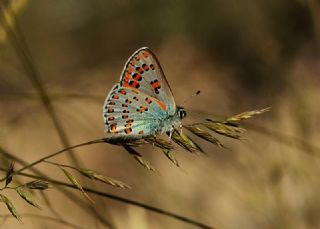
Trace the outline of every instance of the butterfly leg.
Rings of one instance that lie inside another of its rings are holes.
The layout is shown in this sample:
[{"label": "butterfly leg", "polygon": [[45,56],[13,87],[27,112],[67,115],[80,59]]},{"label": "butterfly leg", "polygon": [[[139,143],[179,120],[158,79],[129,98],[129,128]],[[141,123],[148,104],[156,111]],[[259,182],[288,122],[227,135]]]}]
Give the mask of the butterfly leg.
[{"label": "butterfly leg", "polygon": [[174,131],[174,126],[172,126],[169,133],[169,140],[170,144],[172,140],[172,135]]},{"label": "butterfly leg", "polygon": [[152,144],[153,148],[155,148],[156,138],[157,135],[155,133],[153,136],[154,140],[153,138],[153,143]]},{"label": "butterfly leg", "polygon": [[182,132],[182,125],[181,123],[179,127],[180,129],[180,135],[184,134]]}]

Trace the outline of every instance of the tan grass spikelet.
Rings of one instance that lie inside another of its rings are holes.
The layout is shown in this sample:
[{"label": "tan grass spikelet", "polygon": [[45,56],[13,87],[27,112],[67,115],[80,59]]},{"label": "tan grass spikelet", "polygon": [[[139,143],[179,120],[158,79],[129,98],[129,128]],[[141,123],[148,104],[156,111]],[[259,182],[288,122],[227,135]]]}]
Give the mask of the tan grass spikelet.
[{"label": "tan grass spikelet", "polygon": [[23,186],[19,187],[18,187],[15,189],[16,191],[22,199],[23,199],[29,204],[39,209],[41,209],[39,205],[35,203],[33,199],[29,193],[27,192]]},{"label": "tan grass spikelet", "polygon": [[245,129],[240,127],[237,125],[232,123],[228,123],[217,121],[213,121],[207,118],[208,122],[203,123],[204,126],[213,131],[221,135],[240,140],[246,139],[240,136],[242,134],[246,131]]},{"label": "tan grass spikelet", "polygon": [[176,158],[175,158],[174,154],[171,150],[167,149],[162,149],[162,150],[165,155],[172,163],[178,167],[180,167],[180,165]]},{"label": "tan grass spikelet", "polygon": [[5,204],[12,215],[13,216],[21,223],[22,223],[21,217],[19,215],[16,209],[12,203],[5,195],[1,194],[0,195],[0,201],[1,201]]},{"label": "tan grass spikelet", "polygon": [[257,115],[259,115],[271,110],[271,108],[269,107],[267,108],[261,109],[250,111],[244,112],[233,116],[226,119],[226,122],[235,122],[251,118]]},{"label": "tan grass spikelet", "polygon": [[208,132],[204,130],[197,126],[189,125],[185,126],[184,127],[197,136],[207,141],[212,143],[217,146],[221,148],[226,148],[218,139],[214,137]]},{"label": "tan grass spikelet", "polygon": [[154,172],[158,171],[152,166],[150,162],[144,159],[140,153],[139,153],[131,147],[127,145],[122,146],[124,147],[129,154],[133,156],[135,160],[137,160],[140,164],[146,168],[151,171],[156,171]]},{"label": "tan grass spikelet", "polygon": [[49,188],[49,183],[47,181],[41,180],[36,180],[29,182],[24,185],[25,187],[29,189],[44,190]]},{"label": "tan grass spikelet", "polygon": [[131,187],[123,182],[109,177],[103,175],[93,170],[89,169],[79,169],[79,172],[86,177],[95,180],[97,180],[106,184],[121,188],[126,188],[130,189]]},{"label": "tan grass spikelet", "polygon": [[5,185],[6,188],[11,182],[13,178],[14,168],[14,164],[13,162],[11,163],[10,164],[6,172]]},{"label": "tan grass spikelet", "polygon": [[85,191],[76,178],[69,172],[61,167],[60,167],[63,172],[72,184],[76,186],[83,194],[90,202],[94,203],[94,202],[90,197]]},{"label": "tan grass spikelet", "polygon": [[203,150],[190,138],[186,135],[182,133],[180,133],[176,130],[175,130],[172,135],[172,140],[185,149],[190,152],[193,153],[199,152],[203,152]]}]

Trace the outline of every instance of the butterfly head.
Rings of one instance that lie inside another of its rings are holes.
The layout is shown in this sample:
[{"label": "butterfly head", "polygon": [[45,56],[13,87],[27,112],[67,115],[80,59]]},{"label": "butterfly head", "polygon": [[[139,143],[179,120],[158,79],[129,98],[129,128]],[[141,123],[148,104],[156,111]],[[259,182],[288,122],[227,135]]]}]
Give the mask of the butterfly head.
[{"label": "butterfly head", "polygon": [[177,114],[178,116],[181,120],[186,117],[187,114],[185,110],[182,106],[177,106]]}]

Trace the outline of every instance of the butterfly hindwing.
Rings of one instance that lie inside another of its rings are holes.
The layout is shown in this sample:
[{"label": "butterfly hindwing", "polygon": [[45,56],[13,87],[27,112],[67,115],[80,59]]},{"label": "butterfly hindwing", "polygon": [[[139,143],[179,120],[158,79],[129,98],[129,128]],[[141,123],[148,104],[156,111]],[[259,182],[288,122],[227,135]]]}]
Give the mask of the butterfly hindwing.
[{"label": "butterfly hindwing", "polygon": [[144,93],[136,89],[128,87],[123,87],[119,84],[116,84],[110,92],[104,104],[104,120],[107,127],[107,132],[117,137],[130,138],[138,138],[146,136],[154,135],[157,128],[157,121],[167,116],[165,109],[165,105],[157,99],[147,95]]},{"label": "butterfly hindwing", "polygon": [[120,81],[120,85],[123,87],[128,87],[137,89],[145,94],[156,98],[165,104],[166,108],[167,115],[175,115],[176,107],[172,93],[172,92],[163,72],[159,62],[153,53],[147,48],[141,48],[134,53],[128,60],[123,70]]}]

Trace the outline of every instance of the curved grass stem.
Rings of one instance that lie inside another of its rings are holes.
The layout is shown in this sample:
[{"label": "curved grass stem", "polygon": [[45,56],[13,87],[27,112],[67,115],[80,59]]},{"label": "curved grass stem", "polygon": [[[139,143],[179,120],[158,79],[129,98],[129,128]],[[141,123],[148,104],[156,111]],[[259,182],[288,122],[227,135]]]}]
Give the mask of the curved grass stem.
[{"label": "curved grass stem", "polygon": [[[146,210],[150,211],[173,218],[180,221],[205,229],[215,229],[212,227],[196,221],[187,217],[183,216],[155,207],[136,201],[121,197],[110,194],[89,188],[85,187],[83,187],[84,190],[89,193],[106,198],[110,199],[127,204],[129,204],[138,207],[143,208]],[[47,181],[58,186],[61,186],[74,189],[77,189],[77,187],[71,184],[52,179],[50,179],[46,178]],[[26,173],[19,173],[18,176],[23,176],[32,178],[37,179],[42,179],[42,177],[33,175]],[[0,168],[0,170],[5,171],[5,169],[4,168]]]},{"label": "curved grass stem", "polygon": [[[106,142],[107,139],[105,138],[100,138],[102,139],[98,139],[75,145],[73,146],[67,147],[63,149],[51,154],[37,160],[25,166],[20,169],[13,172],[11,176],[16,175],[23,171],[36,165],[47,160],[47,159],[51,158],[68,151],[71,149],[73,149],[89,145]],[[2,177],[4,178],[0,179],[0,182],[4,181],[6,178],[7,177]]]}]

